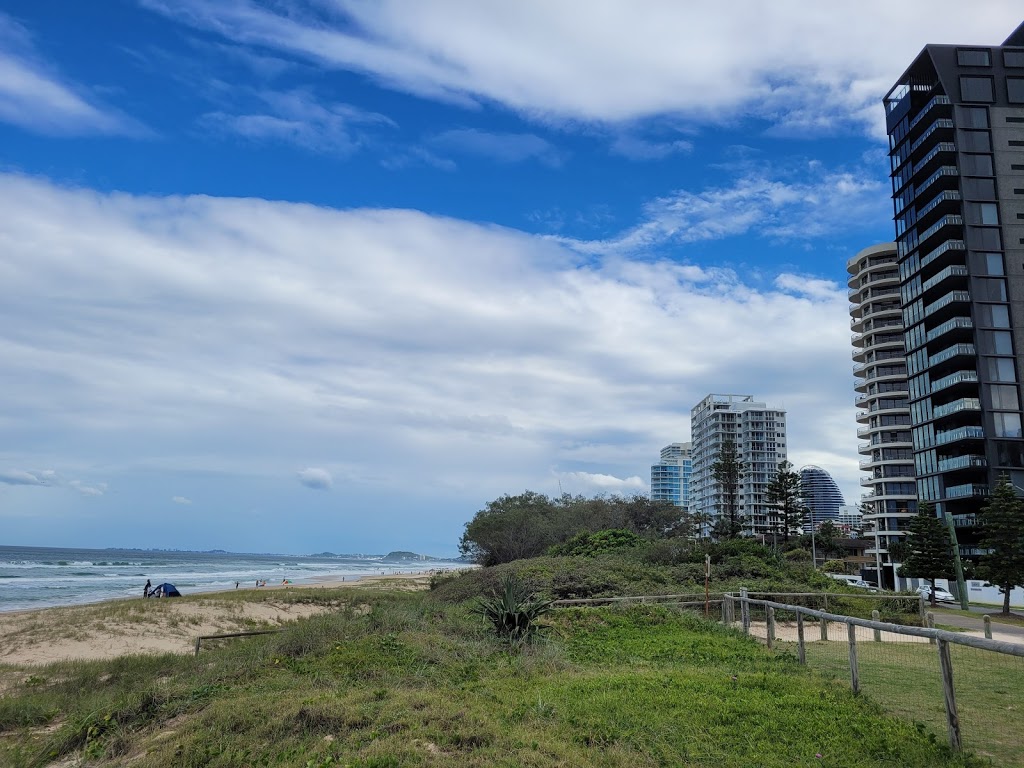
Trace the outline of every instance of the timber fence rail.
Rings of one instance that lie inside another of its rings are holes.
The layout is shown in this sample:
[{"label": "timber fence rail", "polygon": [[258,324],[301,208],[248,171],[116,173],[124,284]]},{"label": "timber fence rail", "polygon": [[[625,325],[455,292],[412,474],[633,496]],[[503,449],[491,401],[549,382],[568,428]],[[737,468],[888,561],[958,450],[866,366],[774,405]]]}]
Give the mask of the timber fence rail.
[{"label": "timber fence rail", "polygon": [[207,635],[203,635],[196,637],[194,648],[194,655],[198,657],[202,641],[207,640],[214,640],[234,638],[254,636],[279,633],[285,631],[284,629],[270,629],[266,630],[259,630],[245,631],[230,633]]},{"label": "timber fence rail", "polygon": [[932,614],[925,612],[925,626],[911,626],[878,620],[878,609],[873,610],[873,619],[838,614],[793,603],[760,598],[743,591],[724,595],[723,617],[727,626],[738,622],[744,633],[764,639],[769,648],[793,651],[800,662],[838,679],[846,679],[854,694],[867,693],[888,711],[945,732],[954,751],[966,747],[999,765],[1024,766],[1024,732],[1015,719],[1007,720],[1005,714],[1017,711],[1024,684],[1024,644],[988,639],[989,623],[984,637],[935,628]]}]

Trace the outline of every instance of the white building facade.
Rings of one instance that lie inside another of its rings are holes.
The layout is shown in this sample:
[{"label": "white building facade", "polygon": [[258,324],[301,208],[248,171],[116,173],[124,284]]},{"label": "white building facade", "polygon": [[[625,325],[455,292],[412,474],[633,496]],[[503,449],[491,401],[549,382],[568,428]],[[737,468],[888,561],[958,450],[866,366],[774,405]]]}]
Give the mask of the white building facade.
[{"label": "white building facade", "polygon": [[729,441],[734,442],[743,470],[738,497],[738,513],[744,520],[743,535],[759,535],[771,532],[766,501],[766,487],[777,471],[779,463],[787,460],[786,433],[786,411],[755,401],[753,395],[710,394],[691,409],[692,471],[690,490],[690,511],[707,517],[706,533],[715,521],[728,514],[726,496],[722,487],[715,481],[713,468],[723,445]]}]

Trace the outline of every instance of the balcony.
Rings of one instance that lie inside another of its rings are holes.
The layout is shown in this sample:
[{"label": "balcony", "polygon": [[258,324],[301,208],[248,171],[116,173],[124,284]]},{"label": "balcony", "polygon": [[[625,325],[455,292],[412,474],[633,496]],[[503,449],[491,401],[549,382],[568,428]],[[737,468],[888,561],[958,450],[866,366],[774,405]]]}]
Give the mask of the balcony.
[{"label": "balcony", "polygon": [[929,368],[959,356],[962,356],[974,358],[976,354],[974,345],[965,343],[956,344],[937,353],[929,358]]},{"label": "balcony", "polygon": [[956,290],[949,293],[932,303],[924,306],[924,316],[928,317],[945,308],[955,304],[970,302],[970,295],[968,291]]},{"label": "balcony", "polygon": [[965,514],[963,515],[951,515],[954,527],[961,528],[977,527],[977,516],[973,514]]},{"label": "balcony", "polygon": [[956,498],[979,497],[985,497],[989,495],[989,488],[987,484],[982,484],[970,483],[946,488],[945,493],[945,498],[951,499]]},{"label": "balcony", "polygon": [[963,240],[952,239],[947,241],[933,250],[921,259],[920,269],[923,269],[945,254],[951,251],[962,251],[966,250],[966,246]]},{"label": "balcony", "polygon": [[971,318],[967,317],[955,317],[942,323],[931,330],[926,335],[926,343],[929,343],[942,336],[948,333],[959,330],[968,330],[973,329],[973,324]]},{"label": "balcony", "polygon": [[965,265],[950,265],[942,270],[931,278],[923,282],[922,287],[922,292],[926,292],[932,288],[938,285],[945,280],[953,277],[964,278],[968,277],[968,271]]},{"label": "balcony", "polygon": [[876,428],[868,426],[857,428],[857,438],[865,438],[869,437]]},{"label": "balcony", "polygon": [[918,150],[925,141],[931,136],[938,131],[952,131],[953,127],[953,120],[946,118],[937,118],[911,145],[910,152],[912,154]]},{"label": "balcony", "polygon": [[975,411],[980,412],[981,408],[981,403],[979,398],[961,398],[954,401],[934,408],[933,413],[933,418],[939,418],[966,411]]},{"label": "balcony", "polygon": [[987,461],[985,457],[980,455],[965,455],[938,460],[938,468],[940,472],[947,472],[965,469],[977,468],[984,469],[987,465]]},{"label": "balcony", "polygon": [[919,234],[918,241],[918,247],[921,247],[944,228],[951,227],[962,227],[963,223],[963,217],[956,214],[947,214],[942,217],[934,224],[929,227]]},{"label": "balcony", "polygon": [[937,380],[931,383],[930,392],[933,393],[961,384],[976,384],[978,380],[977,372],[969,370],[955,373]]},{"label": "balcony", "polygon": [[953,190],[943,190],[917,211],[916,220],[917,226],[921,226],[931,217],[939,213],[946,211],[954,211],[958,210],[958,204],[961,199],[960,192]]},{"label": "balcony", "polygon": [[935,436],[935,446],[943,445],[955,442],[969,440],[984,440],[985,435],[983,427],[977,426],[968,426],[942,432],[937,432]]},{"label": "balcony", "polygon": [[936,95],[921,109],[917,115],[909,124],[908,130],[912,132],[916,126],[922,122],[935,108],[950,104],[950,97],[943,95]]}]

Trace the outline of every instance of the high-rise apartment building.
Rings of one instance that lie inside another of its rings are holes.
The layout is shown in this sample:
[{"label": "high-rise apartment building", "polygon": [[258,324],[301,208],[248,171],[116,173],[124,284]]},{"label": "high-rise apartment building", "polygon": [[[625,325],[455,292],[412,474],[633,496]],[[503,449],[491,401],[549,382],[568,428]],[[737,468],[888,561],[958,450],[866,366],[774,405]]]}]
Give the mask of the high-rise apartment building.
[{"label": "high-rise apartment building", "polygon": [[725,490],[714,479],[713,467],[723,444],[730,440],[736,447],[744,472],[740,484],[738,498],[738,512],[745,520],[744,533],[750,535],[769,533],[768,508],[765,498],[767,485],[777,471],[779,463],[786,460],[786,415],[784,410],[767,407],[766,403],[755,402],[752,395],[710,394],[691,410],[692,472],[690,495],[690,511],[706,516],[712,522],[727,514]]},{"label": "high-rise apartment building", "polygon": [[840,490],[831,475],[825,470],[817,466],[809,465],[800,469],[800,474],[802,501],[808,512],[805,518],[806,524],[819,525],[826,520],[831,520],[835,525],[841,507],[845,506],[845,501]]},{"label": "high-rise apartment building", "polygon": [[866,535],[875,542],[864,554],[875,559],[876,582],[887,588],[895,587],[899,564],[891,558],[889,546],[905,535],[910,518],[916,513],[917,500],[908,381],[896,243],[887,243],[865,248],[847,263],[853,350],[857,414],[860,460],[860,469],[867,473],[861,480],[864,492]]},{"label": "high-rise apartment building", "polygon": [[651,500],[656,501],[667,501],[677,506],[688,508],[689,502],[692,467],[691,454],[691,443],[673,443],[661,449],[659,462],[651,467]]},{"label": "high-rise apartment building", "polygon": [[889,138],[897,250],[918,497],[953,519],[963,556],[981,555],[975,515],[1001,474],[1024,488],[1020,355],[1024,350],[1024,23],[1001,46],[927,45],[884,99]]}]

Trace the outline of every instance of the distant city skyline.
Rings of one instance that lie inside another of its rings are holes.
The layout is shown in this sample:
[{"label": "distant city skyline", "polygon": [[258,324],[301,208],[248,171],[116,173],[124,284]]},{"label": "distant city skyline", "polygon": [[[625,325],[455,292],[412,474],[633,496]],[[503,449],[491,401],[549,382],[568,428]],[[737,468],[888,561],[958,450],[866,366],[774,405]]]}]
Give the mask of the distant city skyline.
[{"label": "distant city skyline", "polygon": [[848,5],[609,3],[597,14],[589,2],[460,3],[164,0],[60,4],[8,0],[0,11],[0,522],[6,544],[304,552],[413,550],[449,555],[474,512],[504,493],[648,493],[649,465],[662,445],[689,439],[689,408],[709,392],[748,392],[788,413],[791,463],[827,468],[848,500],[860,491],[845,263],[863,247],[894,236],[882,97],[926,43],[998,42],[1021,21],[1019,4],[1001,0],[975,7],[948,1]]}]

